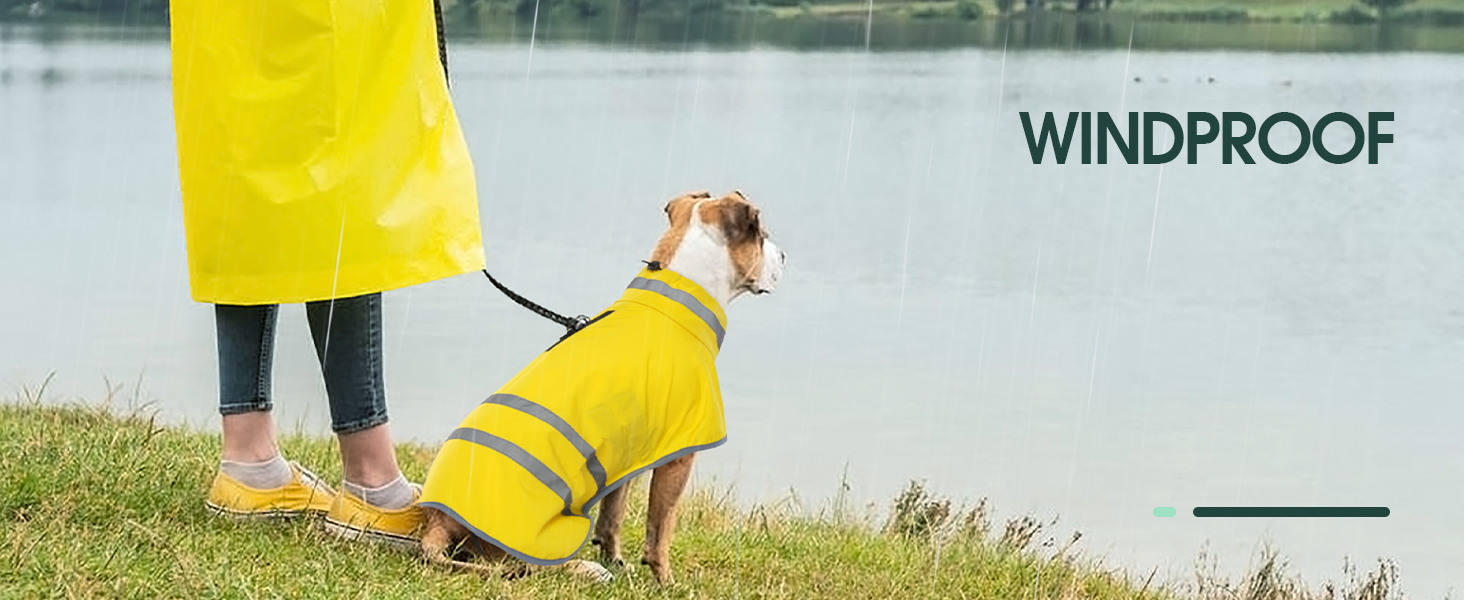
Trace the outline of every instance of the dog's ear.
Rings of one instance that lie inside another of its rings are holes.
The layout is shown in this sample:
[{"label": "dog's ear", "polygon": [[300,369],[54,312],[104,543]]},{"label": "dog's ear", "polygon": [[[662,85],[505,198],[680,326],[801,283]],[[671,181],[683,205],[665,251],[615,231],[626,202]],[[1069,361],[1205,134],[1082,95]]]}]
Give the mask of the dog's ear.
[{"label": "dog's ear", "polygon": [[706,191],[693,191],[675,198],[664,204],[663,211],[674,226],[676,220],[676,216],[677,206],[689,201],[707,199],[711,197],[710,193]]},{"label": "dog's ear", "polygon": [[742,199],[741,193],[737,193],[738,199],[727,198],[722,203],[722,216],[721,223],[724,234],[729,244],[734,245],[756,241],[762,233],[762,227],[760,221],[760,211],[754,206]]}]

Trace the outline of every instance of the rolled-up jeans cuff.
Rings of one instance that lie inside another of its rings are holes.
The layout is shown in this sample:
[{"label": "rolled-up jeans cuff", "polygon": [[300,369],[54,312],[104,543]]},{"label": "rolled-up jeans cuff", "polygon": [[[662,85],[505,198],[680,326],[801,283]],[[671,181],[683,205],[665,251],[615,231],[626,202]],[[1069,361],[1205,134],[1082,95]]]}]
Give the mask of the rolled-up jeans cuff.
[{"label": "rolled-up jeans cuff", "polygon": [[355,433],[376,427],[388,423],[388,416],[384,411],[366,416],[366,417],[332,425],[333,432],[337,434],[348,434]]},{"label": "rolled-up jeans cuff", "polygon": [[253,412],[267,412],[272,411],[273,406],[271,401],[265,400],[241,403],[231,403],[221,405],[219,411],[221,415],[226,416],[245,414]]}]

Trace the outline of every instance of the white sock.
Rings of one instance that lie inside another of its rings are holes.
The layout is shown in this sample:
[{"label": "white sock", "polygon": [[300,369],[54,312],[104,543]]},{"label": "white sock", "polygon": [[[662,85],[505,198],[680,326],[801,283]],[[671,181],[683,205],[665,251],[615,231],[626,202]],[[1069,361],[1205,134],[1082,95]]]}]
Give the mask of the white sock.
[{"label": "white sock", "polygon": [[274,458],[266,461],[255,463],[248,463],[225,460],[221,461],[221,471],[248,487],[261,490],[279,488],[291,482],[293,478],[292,469],[279,453]]},{"label": "white sock", "polygon": [[344,481],[343,486],[346,491],[360,498],[369,504],[378,508],[393,510],[408,507],[414,500],[414,490],[404,477],[399,475],[394,481],[377,488],[367,488],[349,481]]}]

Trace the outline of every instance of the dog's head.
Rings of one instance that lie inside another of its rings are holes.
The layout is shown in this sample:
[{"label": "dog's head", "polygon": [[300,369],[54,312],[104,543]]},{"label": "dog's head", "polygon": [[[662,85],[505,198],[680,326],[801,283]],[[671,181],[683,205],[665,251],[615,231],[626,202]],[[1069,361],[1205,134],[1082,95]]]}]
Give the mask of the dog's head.
[{"label": "dog's head", "polygon": [[[714,198],[707,192],[690,193],[671,200],[664,208],[670,226],[652,254],[652,259],[693,279],[703,276],[727,281],[729,301],[747,293],[760,294],[773,292],[784,269],[787,255],[772,242],[757,207],[740,191],[734,191],[720,198]],[[711,271],[705,273],[687,271]]]}]

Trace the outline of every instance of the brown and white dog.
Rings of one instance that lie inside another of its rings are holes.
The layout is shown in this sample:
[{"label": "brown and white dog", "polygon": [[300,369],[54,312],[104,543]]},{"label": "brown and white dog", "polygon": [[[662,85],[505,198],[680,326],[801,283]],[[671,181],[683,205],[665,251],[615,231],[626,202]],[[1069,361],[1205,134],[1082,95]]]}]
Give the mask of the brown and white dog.
[{"label": "brown and white dog", "polygon": [[[716,199],[706,192],[695,192],[673,199],[664,207],[670,225],[651,253],[650,259],[696,283],[724,307],[746,294],[772,293],[783,272],[786,256],[770,239],[757,208],[738,190]],[[426,519],[419,548],[425,559],[437,564],[484,574],[523,575],[530,567],[525,564],[507,565],[507,552],[480,539],[452,517],[431,507],[423,507]],[[687,454],[652,470],[643,563],[649,566],[656,579],[665,585],[673,580],[668,554],[674,528],[676,508],[691,473],[694,454]],[[602,498],[591,541],[600,547],[602,560],[618,566],[623,564],[620,532],[626,509],[626,485],[622,485]],[[575,559],[558,567],[596,580],[607,580],[610,574],[598,563]]]}]

